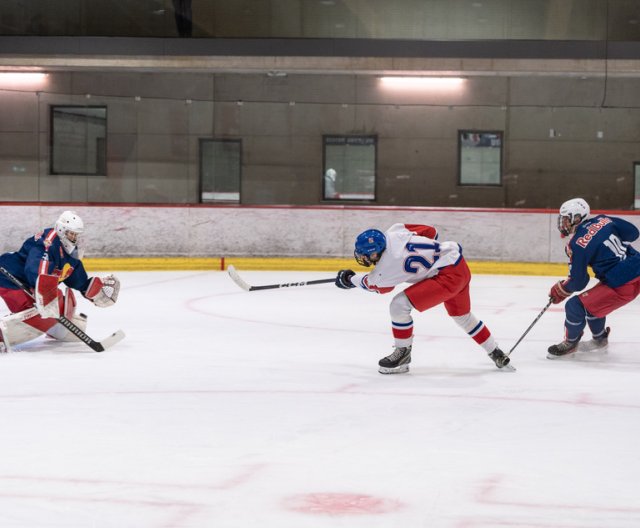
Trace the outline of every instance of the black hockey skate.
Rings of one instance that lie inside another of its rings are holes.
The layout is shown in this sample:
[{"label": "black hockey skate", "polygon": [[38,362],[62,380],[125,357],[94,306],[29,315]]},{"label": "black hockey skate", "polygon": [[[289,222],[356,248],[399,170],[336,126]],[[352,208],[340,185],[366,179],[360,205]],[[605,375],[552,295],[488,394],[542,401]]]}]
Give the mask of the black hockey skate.
[{"label": "black hockey skate", "polygon": [[610,333],[610,329],[608,326],[599,337],[594,337],[589,341],[581,345],[580,348],[581,351],[600,351],[605,352],[608,345],[608,336]]},{"label": "black hockey skate", "polygon": [[509,365],[510,359],[502,350],[496,347],[492,352],[488,354],[490,358],[494,361],[495,365],[500,369],[511,370],[516,370],[513,366]]},{"label": "black hockey skate", "polygon": [[555,359],[567,356],[574,353],[578,350],[578,345],[580,341],[579,339],[575,341],[568,341],[566,340],[556,345],[551,345],[548,349],[547,359]]},{"label": "black hockey skate", "polygon": [[393,353],[379,361],[379,372],[383,374],[391,374],[404,373],[409,371],[409,365],[411,361],[411,352],[412,346],[406,347],[396,347]]}]

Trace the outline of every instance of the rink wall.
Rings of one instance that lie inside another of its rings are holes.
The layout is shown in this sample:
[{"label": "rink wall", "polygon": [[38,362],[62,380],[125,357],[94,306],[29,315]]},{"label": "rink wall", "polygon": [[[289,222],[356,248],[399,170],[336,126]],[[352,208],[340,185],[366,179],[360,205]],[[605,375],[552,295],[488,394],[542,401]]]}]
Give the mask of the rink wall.
[{"label": "rink wall", "polygon": [[[358,232],[373,227],[384,229],[396,222],[432,224],[439,228],[440,240],[454,240],[461,243],[466,260],[506,265],[513,263],[551,264],[566,263],[563,243],[556,228],[557,210],[427,208],[413,207],[331,206],[176,206],[56,204],[0,204],[0,252],[15,251],[23,240],[44,227],[52,225],[62,210],[74,209],[85,221],[85,257],[99,268],[108,264],[102,259],[108,259],[112,269],[130,266],[136,269],[201,269],[222,268],[232,260],[238,267],[272,269],[318,269],[319,258],[334,269],[344,261],[352,262],[353,242]],[[607,211],[625,218],[640,227],[640,216],[628,211]],[[128,259],[117,263],[113,259]]]}]

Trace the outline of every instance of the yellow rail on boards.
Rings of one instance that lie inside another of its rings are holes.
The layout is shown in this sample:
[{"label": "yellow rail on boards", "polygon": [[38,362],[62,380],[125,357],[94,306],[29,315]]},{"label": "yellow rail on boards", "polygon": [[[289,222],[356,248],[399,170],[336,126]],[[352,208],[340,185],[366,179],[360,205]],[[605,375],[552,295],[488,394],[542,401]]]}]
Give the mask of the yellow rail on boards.
[{"label": "yellow rail on boards", "polygon": [[[191,270],[208,270],[221,271],[232,265],[241,270],[275,270],[324,271],[335,272],[341,269],[349,268],[358,271],[366,271],[367,269],[356,264],[352,258],[253,258],[231,257],[190,258],[186,257],[150,257],[146,258],[84,258],[84,265],[89,272],[133,271],[168,271]],[[533,275],[565,277],[568,272],[567,264],[549,263],[505,262],[467,261],[473,274]]]}]

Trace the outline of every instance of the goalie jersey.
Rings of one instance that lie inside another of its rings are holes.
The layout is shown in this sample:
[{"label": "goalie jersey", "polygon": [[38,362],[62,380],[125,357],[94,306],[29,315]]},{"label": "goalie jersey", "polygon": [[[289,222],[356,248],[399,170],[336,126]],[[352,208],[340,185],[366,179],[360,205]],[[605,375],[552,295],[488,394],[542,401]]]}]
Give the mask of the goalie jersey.
[{"label": "goalie jersey", "polygon": [[[37,279],[40,274],[48,274],[57,276],[59,281],[70,287],[79,291],[84,294],[90,281],[81,260],[66,253],[58,236],[53,228],[48,228],[25,241],[17,252],[6,253],[0,256],[0,265],[8,271],[28,287],[34,288]],[[0,288],[13,289],[20,289],[12,282],[0,272]]]},{"label": "goalie jersey", "polygon": [[438,242],[437,230],[430,226],[397,223],[393,225],[385,232],[386,248],[372,271],[365,275],[357,274],[351,282],[367,290],[382,293],[386,293],[392,290],[395,286],[404,282],[409,283],[416,283],[436,276],[441,268],[457,264],[462,256],[462,249],[458,243],[450,241]]}]

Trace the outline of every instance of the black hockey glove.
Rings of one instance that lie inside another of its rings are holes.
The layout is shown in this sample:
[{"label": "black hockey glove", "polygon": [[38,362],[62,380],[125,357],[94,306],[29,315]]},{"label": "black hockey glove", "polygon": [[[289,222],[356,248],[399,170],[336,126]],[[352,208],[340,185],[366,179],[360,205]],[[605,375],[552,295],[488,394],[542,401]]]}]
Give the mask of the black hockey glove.
[{"label": "black hockey glove", "polygon": [[351,278],[355,275],[354,271],[347,269],[345,270],[340,270],[337,275],[335,282],[335,284],[338,288],[345,289],[355,288],[355,285],[351,282]]}]

